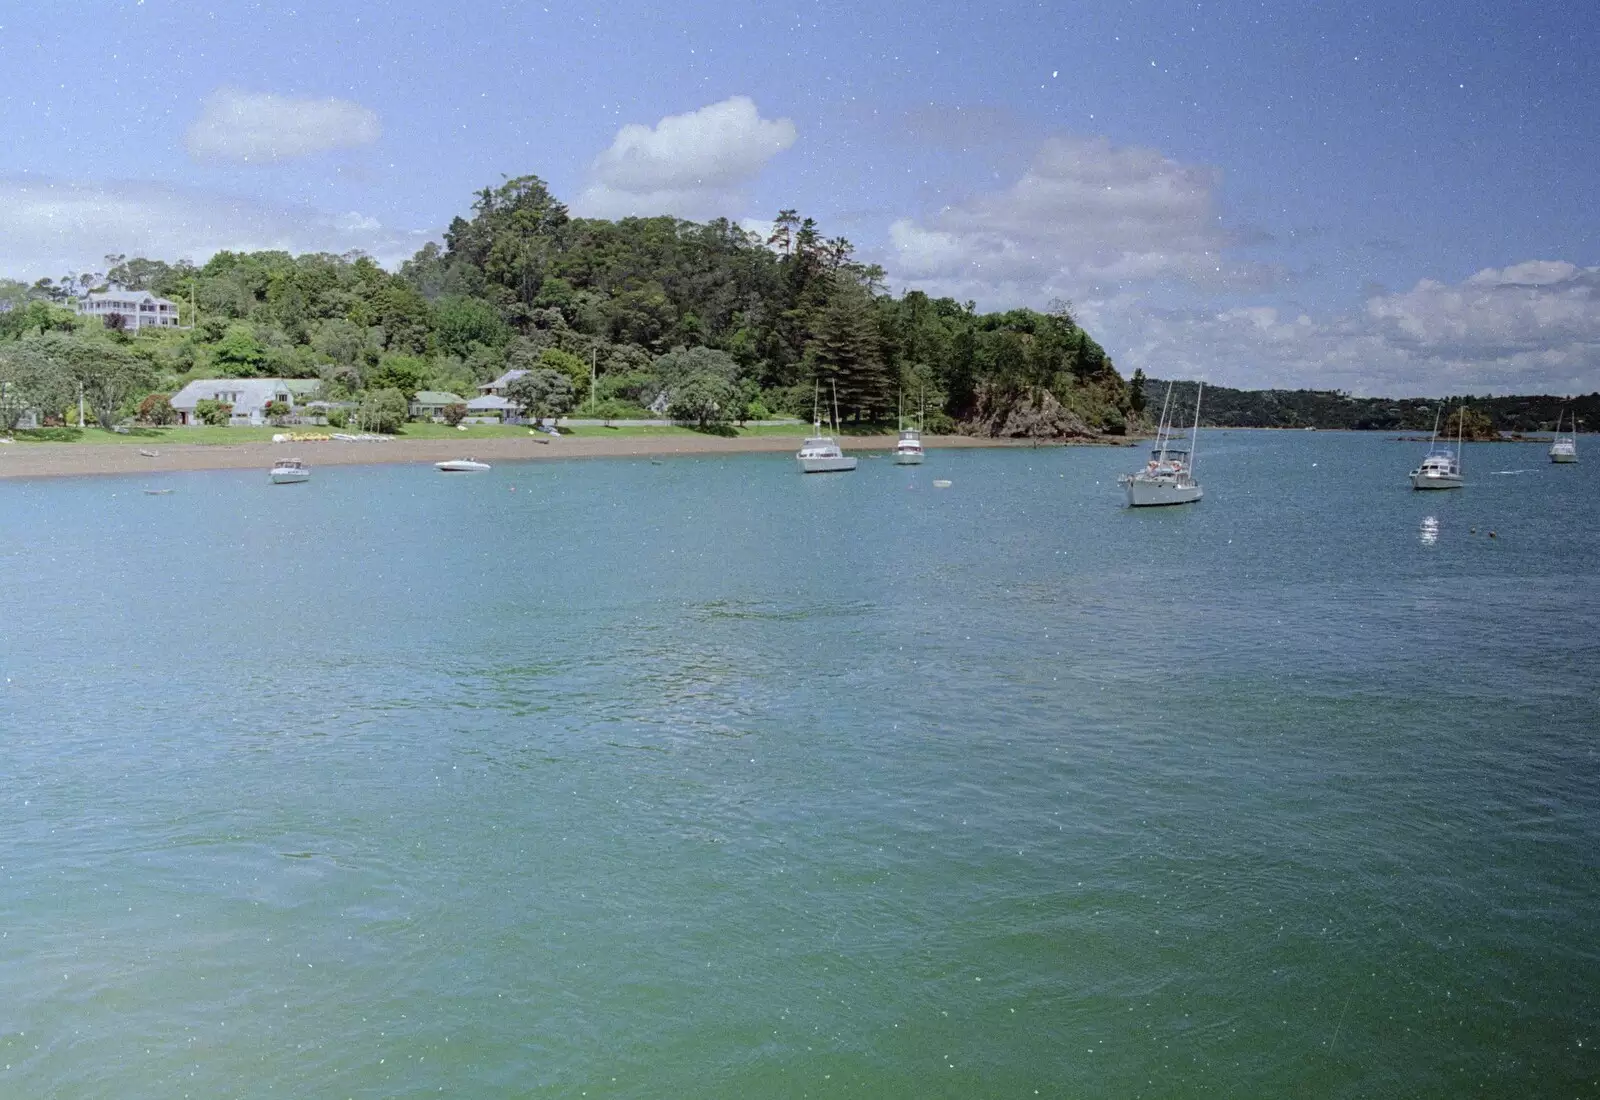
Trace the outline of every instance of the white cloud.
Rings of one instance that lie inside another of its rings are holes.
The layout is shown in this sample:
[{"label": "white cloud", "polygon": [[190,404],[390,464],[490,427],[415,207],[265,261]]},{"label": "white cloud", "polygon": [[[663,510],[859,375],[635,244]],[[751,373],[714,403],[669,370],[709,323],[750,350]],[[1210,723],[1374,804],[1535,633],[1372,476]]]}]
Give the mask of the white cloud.
[{"label": "white cloud", "polygon": [[1531,261],[1502,269],[1486,269],[1454,285],[1424,278],[1409,290],[1373,296],[1359,309],[1322,319],[1265,305],[1210,311],[1161,311],[1132,295],[1080,304],[1079,317],[1109,347],[1125,374],[1137,368],[1159,377],[1199,377],[1235,387],[1327,387],[1371,395],[1474,393],[1579,393],[1600,389],[1600,270],[1554,261]]},{"label": "white cloud", "polygon": [[771,158],[793,146],[797,133],[790,119],[763,119],[751,98],[736,96],[688,113],[664,117],[654,128],[634,123],[622,127],[610,147],[592,162],[589,184],[571,205],[576,214],[597,217],[670,214],[696,219],[737,215],[742,204],[741,187],[755,178]]},{"label": "white cloud", "polygon": [[363,251],[387,265],[409,257],[429,237],[426,233],[395,231],[360,213],[330,214],[303,207],[281,206],[156,183],[128,182],[77,182],[30,178],[0,178],[0,275],[32,279],[73,269],[99,269],[106,253],[202,261],[218,250]]},{"label": "white cloud", "polygon": [[1209,167],[1181,164],[1150,148],[1117,148],[1105,139],[1054,137],[1043,142],[1024,173],[1009,187],[949,206],[922,222],[904,218],[890,225],[890,269],[897,278],[923,290],[991,304],[1039,303],[1054,297],[1076,297],[1121,285],[1173,281],[1217,287],[1269,282],[1272,272],[1230,262],[1221,255],[1234,239],[1220,224],[1216,211],[1217,172]]},{"label": "white cloud", "polygon": [[382,130],[376,112],[355,102],[333,98],[297,98],[266,94],[253,94],[226,87],[217,89],[203,103],[201,113],[185,133],[185,146],[194,159],[265,163],[337,149],[359,147],[377,142]]}]

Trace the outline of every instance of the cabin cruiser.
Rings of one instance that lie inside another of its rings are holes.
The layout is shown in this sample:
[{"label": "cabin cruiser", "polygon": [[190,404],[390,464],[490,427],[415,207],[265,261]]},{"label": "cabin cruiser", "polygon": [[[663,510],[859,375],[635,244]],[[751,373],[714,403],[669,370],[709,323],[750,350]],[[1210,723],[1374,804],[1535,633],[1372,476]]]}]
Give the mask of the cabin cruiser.
[{"label": "cabin cruiser", "polygon": [[269,474],[272,484],[284,484],[304,482],[310,479],[310,469],[302,460],[289,458],[276,461]]}]

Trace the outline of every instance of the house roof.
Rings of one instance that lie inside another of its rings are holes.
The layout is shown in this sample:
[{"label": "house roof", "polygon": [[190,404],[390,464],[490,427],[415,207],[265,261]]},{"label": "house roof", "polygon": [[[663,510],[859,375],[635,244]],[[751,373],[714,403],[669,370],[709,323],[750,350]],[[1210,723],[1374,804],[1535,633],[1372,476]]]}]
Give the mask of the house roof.
[{"label": "house roof", "polygon": [[236,408],[254,408],[263,407],[275,399],[277,394],[287,392],[296,397],[313,392],[318,384],[315,380],[298,380],[249,378],[233,379],[224,378],[192,381],[170,399],[174,408],[192,410],[199,400],[216,399],[219,393],[239,394],[234,401]]},{"label": "house roof", "polygon": [[465,403],[469,411],[506,411],[516,408],[502,396],[490,394],[484,394]]},{"label": "house roof", "polygon": [[483,391],[490,391],[498,389],[502,389],[512,381],[528,373],[525,369],[512,369],[505,372],[499,377],[479,387]]},{"label": "house roof", "polygon": [[463,398],[453,393],[441,391],[434,391],[424,390],[417,393],[413,399],[416,404],[430,405],[434,404],[443,405],[455,403],[463,403]]},{"label": "house roof", "polygon": [[92,292],[79,300],[84,303],[91,303],[103,301],[123,301],[139,304],[147,301],[169,305],[176,305],[171,300],[159,297],[148,291],[142,290],[124,290],[114,288],[104,292]]}]

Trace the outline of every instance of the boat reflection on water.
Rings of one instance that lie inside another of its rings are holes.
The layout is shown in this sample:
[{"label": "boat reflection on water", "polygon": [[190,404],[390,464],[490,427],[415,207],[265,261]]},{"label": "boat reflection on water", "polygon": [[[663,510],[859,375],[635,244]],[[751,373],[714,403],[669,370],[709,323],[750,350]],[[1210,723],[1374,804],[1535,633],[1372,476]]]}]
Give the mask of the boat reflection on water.
[{"label": "boat reflection on water", "polygon": [[1420,529],[1420,540],[1422,544],[1430,546],[1437,543],[1439,535],[1439,521],[1433,515],[1423,518]]}]

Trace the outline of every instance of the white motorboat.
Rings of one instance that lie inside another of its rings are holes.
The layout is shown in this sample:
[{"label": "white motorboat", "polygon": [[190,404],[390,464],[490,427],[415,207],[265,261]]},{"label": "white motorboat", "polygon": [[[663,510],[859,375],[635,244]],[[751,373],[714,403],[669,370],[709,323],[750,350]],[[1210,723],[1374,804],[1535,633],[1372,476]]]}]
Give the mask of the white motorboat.
[{"label": "white motorboat", "polygon": [[482,472],[492,469],[489,464],[472,459],[454,459],[435,463],[437,469],[443,472]]},{"label": "white motorboat", "polygon": [[275,484],[284,484],[304,482],[310,479],[310,469],[303,461],[296,459],[281,459],[276,461],[270,472],[270,479]]},{"label": "white motorboat", "polygon": [[1559,413],[1555,436],[1548,453],[1551,462],[1561,464],[1576,463],[1578,459],[1576,444],[1576,416],[1574,412],[1572,432],[1566,436],[1561,436],[1561,417]]},{"label": "white motorboat", "polygon": [[[858,460],[854,457],[845,455],[836,439],[830,435],[826,436],[821,433],[820,415],[815,394],[814,397],[814,435],[804,440],[803,444],[797,455],[798,463],[803,473],[834,472],[848,472],[856,469]],[[836,388],[833,424],[836,432],[837,418]]]},{"label": "white motorboat", "polygon": [[1440,490],[1462,488],[1464,480],[1460,458],[1462,416],[1458,420],[1458,442],[1455,450],[1438,447],[1438,428],[1442,409],[1436,413],[1436,420],[1429,450],[1418,467],[1409,474],[1413,490]]},{"label": "white motorboat", "polygon": [[1195,417],[1189,444],[1171,438],[1168,411],[1172,389],[1169,383],[1157,440],[1145,468],[1131,475],[1122,475],[1118,482],[1124,486],[1129,507],[1147,507],[1173,505],[1196,502],[1203,498],[1203,489],[1193,476],[1194,462],[1203,383],[1197,388]]}]

